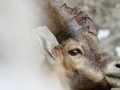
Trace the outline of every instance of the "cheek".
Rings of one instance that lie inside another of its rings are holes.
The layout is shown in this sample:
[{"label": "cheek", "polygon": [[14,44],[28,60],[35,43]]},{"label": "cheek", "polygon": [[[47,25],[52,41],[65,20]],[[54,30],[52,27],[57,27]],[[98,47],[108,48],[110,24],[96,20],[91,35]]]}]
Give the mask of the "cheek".
[{"label": "cheek", "polygon": [[81,74],[81,71],[84,75],[85,76],[89,79],[95,82],[100,82],[104,77],[104,76],[101,70],[96,70],[96,66],[95,68],[92,63],[86,59],[82,59],[84,60],[81,60],[77,62],[76,63],[76,67],[80,72]]},{"label": "cheek", "polygon": [[73,62],[76,64],[76,68],[78,69],[82,69],[81,70],[86,68],[85,65],[85,60],[81,59],[78,59]]}]

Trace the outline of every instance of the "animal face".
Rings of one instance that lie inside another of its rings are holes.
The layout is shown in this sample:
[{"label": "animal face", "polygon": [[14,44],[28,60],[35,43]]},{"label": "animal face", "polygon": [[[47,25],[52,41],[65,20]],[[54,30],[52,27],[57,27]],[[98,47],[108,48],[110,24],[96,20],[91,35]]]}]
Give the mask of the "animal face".
[{"label": "animal face", "polygon": [[73,38],[68,39],[64,41],[53,49],[51,46],[50,42],[40,33],[39,32],[39,37],[38,37],[41,47],[46,58],[45,60],[47,61],[50,67],[58,76],[60,80],[63,84],[67,84],[71,89],[72,90],[109,90],[113,87],[120,87],[120,64],[119,60],[105,52],[104,52],[100,49],[98,41],[96,36],[91,35],[91,33],[88,33],[84,32],[81,36]]},{"label": "animal face", "polygon": [[[65,41],[64,41],[53,50],[54,56],[58,63],[56,67],[56,72],[59,72],[59,75],[64,76],[66,81],[68,81],[69,86],[74,90],[110,90],[111,86],[117,86],[113,83],[112,82],[117,81],[116,83],[118,84],[120,80],[111,80],[111,77],[108,76],[109,73],[113,73],[116,72],[112,69],[114,68],[118,74],[119,72],[120,74],[120,69],[119,67],[115,67],[115,64],[117,64],[118,60],[112,56],[107,53],[102,51],[99,46],[99,44],[97,40],[97,37],[93,35],[91,37],[91,33],[84,33],[84,34],[78,37],[69,39]],[[62,69],[62,72],[60,72],[60,69]],[[109,84],[109,80],[111,83],[112,84]],[[118,78],[118,77],[119,76],[115,77]],[[112,68],[111,70],[109,69]],[[58,67],[60,68],[57,68]],[[114,77],[114,74],[113,75]]]}]

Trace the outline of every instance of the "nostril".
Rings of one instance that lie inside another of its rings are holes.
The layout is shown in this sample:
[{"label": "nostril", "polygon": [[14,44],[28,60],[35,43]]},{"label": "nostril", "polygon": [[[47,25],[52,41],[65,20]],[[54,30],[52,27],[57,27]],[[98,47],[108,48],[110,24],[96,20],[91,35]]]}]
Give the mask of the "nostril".
[{"label": "nostril", "polygon": [[120,63],[115,65],[117,66],[115,67],[120,68]]}]

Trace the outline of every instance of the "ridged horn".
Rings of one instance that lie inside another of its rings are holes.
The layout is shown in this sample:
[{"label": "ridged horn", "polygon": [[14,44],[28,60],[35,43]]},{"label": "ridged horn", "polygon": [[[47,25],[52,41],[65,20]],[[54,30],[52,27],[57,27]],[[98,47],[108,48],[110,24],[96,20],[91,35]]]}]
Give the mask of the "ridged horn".
[{"label": "ridged horn", "polygon": [[37,6],[40,10],[34,10],[34,13],[40,18],[41,18],[44,23],[50,30],[55,36],[57,39],[59,43],[60,43],[65,40],[69,38],[71,38],[76,37],[80,35],[81,31],[85,31],[92,32],[95,34],[96,34],[96,31],[93,25],[93,22],[91,18],[83,11],[79,8],[71,8],[64,3],[60,4],[55,0],[33,0],[33,6]]}]

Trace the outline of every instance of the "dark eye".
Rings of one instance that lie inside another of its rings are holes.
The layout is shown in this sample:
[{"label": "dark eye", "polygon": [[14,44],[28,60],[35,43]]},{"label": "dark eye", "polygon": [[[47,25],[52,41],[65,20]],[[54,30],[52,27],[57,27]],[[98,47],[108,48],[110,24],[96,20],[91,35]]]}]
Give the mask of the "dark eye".
[{"label": "dark eye", "polygon": [[68,51],[69,54],[73,56],[80,54],[82,54],[82,52],[78,49],[75,49]]}]

